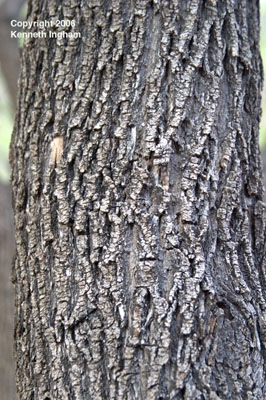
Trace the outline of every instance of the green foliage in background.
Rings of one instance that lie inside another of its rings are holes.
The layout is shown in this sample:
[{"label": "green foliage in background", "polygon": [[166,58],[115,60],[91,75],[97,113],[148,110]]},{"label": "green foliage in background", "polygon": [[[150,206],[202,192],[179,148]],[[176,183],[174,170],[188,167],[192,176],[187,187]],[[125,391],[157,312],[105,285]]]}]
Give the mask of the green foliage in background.
[{"label": "green foliage in background", "polygon": [[0,181],[7,182],[9,178],[8,154],[9,144],[11,136],[13,122],[12,120],[11,103],[5,83],[2,75],[0,72]]}]

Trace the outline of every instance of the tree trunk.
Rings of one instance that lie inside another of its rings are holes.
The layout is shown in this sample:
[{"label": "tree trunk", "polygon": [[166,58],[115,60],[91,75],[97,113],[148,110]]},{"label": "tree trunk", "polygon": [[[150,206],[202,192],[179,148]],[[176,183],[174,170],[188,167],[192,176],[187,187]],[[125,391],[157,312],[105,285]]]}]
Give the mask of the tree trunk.
[{"label": "tree trunk", "polygon": [[17,382],[20,399],[148,400],[171,399],[265,399],[266,356],[265,205],[262,201],[262,187],[258,135],[262,70],[259,48],[259,13],[257,1],[233,0],[187,0],[134,0],[130,2],[94,0],[84,2],[64,0],[40,3],[36,0],[29,0],[29,20],[71,19],[77,27],[60,29],[81,32],[81,38],[26,39],[23,51],[19,103],[11,149],[12,177],[17,244],[15,265]]}]

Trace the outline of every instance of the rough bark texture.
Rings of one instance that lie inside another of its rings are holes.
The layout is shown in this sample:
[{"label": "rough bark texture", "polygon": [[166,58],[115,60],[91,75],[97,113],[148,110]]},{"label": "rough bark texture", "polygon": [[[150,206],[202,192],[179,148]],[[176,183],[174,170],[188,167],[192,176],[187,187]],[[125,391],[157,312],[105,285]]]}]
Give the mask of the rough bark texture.
[{"label": "rough bark texture", "polygon": [[258,136],[262,66],[259,54],[259,14],[257,1],[235,0],[164,0],[100,1],[55,0],[42,2],[30,0],[28,17],[32,20],[67,18],[74,19],[83,38],[75,40],[28,39],[23,50],[19,105],[11,148],[12,177],[17,245],[15,266],[17,383],[20,399],[111,399],[115,400],[168,399],[265,399],[266,294],[265,289],[265,205],[262,201],[262,188]]}]

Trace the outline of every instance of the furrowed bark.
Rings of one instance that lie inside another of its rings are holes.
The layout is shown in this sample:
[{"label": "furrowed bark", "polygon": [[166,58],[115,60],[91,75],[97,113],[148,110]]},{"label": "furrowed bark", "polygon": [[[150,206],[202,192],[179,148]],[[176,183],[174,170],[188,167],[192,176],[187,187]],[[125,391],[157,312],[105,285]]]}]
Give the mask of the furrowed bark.
[{"label": "furrowed bark", "polygon": [[74,40],[29,39],[25,43],[22,58],[19,104],[11,148],[12,180],[16,230],[16,330],[17,382],[20,399],[129,399],[265,399],[265,205],[262,201],[262,187],[258,135],[262,70],[259,52],[259,14],[257,1],[233,0],[150,1],[136,0],[129,2],[96,0],[82,3],[74,0],[41,2],[30,0],[28,18],[32,20],[73,19],[83,38]]}]

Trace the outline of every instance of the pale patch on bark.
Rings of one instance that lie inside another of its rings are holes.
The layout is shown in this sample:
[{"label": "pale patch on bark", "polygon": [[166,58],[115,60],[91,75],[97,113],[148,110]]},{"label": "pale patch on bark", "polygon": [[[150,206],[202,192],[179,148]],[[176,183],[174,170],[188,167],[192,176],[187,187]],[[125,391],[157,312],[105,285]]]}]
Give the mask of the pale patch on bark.
[{"label": "pale patch on bark", "polygon": [[50,161],[50,165],[56,165],[60,160],[62,156],[63,152],[63,138],[62,136],[58,136],[54,138],[51,144],[51,152]]}]

